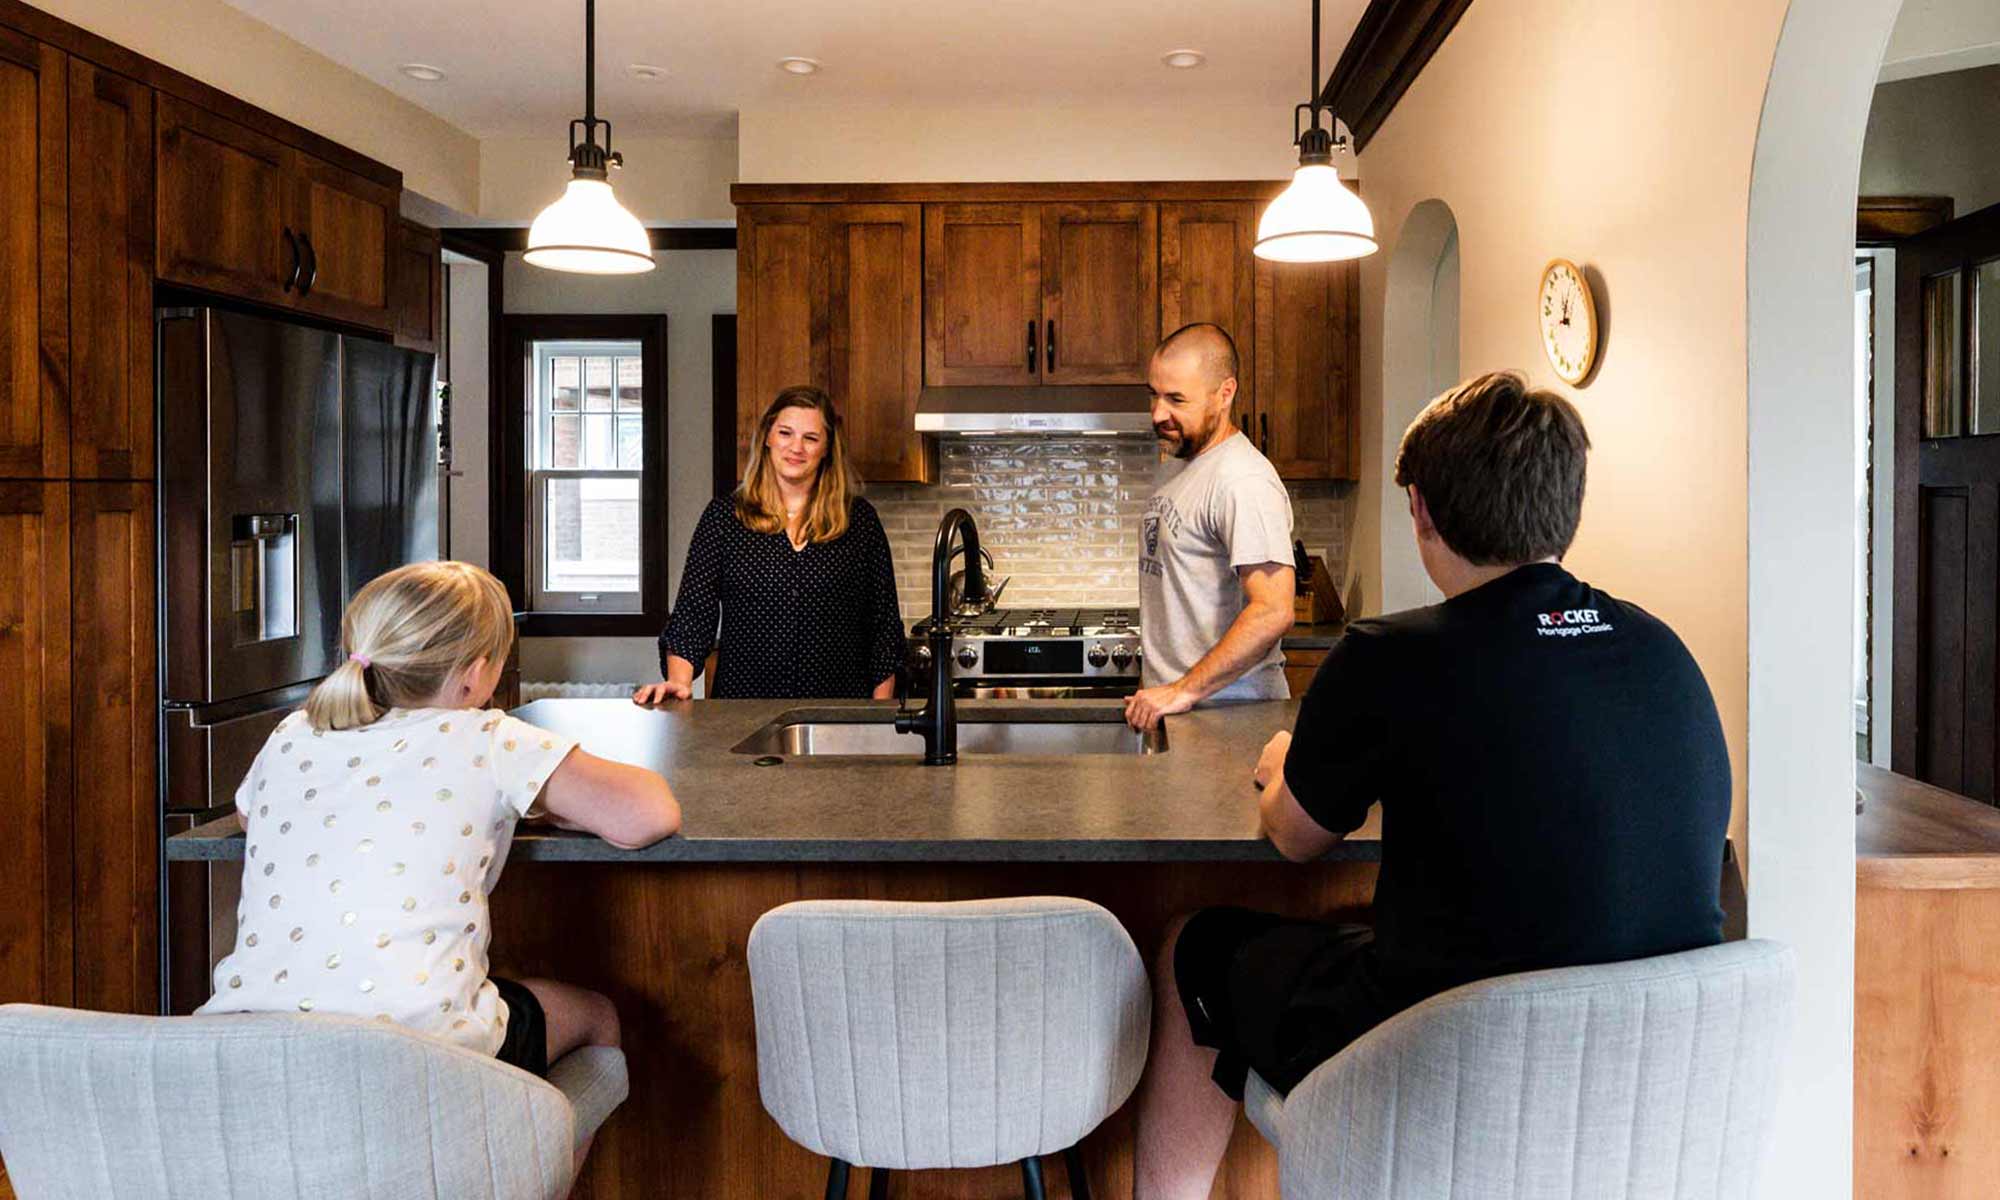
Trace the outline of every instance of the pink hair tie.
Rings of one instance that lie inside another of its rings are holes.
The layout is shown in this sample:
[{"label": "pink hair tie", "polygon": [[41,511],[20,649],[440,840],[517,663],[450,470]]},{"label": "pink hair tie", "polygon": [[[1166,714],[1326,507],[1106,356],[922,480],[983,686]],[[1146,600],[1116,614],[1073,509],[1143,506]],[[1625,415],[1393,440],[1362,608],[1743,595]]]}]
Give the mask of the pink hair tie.
[{"label": "pink hair tie", "polygon": [[372,660],[367,656],[350,652],[349,661],[359,664],[365,670],[372,666]]}]

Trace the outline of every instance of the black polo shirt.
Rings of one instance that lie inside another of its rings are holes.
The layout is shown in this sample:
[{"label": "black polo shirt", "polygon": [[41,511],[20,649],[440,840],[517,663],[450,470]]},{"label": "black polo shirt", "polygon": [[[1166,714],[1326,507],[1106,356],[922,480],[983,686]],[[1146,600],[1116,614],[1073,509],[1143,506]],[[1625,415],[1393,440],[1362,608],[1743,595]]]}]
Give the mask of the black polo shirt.
[{"label": "black polo shirt", "polygon": [[1470,980],[1523,970],[1651,957],[1720,941],[1719,875],[1731,803],[1730,766],[1713,698],[1697,665],[1674,632],[1644,610],[1598,591],[1553,564],[1532,564],[1435,606],[1353,623],[1331,651],[1303,700],[1285,770],[1286,783],[1306,812],[1331,832],[1351,833],[1378,800],[1383,807],[1382,860],[1374,907],[1376,965],[1390,990],[1420,996]]}]

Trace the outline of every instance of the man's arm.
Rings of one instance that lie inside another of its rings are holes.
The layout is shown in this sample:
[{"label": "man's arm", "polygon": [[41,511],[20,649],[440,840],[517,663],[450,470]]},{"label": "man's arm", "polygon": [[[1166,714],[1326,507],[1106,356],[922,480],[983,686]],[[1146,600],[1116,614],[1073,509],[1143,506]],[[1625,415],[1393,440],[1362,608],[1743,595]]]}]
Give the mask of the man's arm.
[{"label": "man's arm", "polygon": [[1255,770],[1252,783],[1260,790],[1259,806],[1260,830],[1286,859],[1296,862],[1310,861],[1324,855],[1343,839],[1345,835],[1327,830],[1308,815],[1292,794],[1284,776],[1284,766],[1293,737],[1289,731],[1280,731],[1266,744]]},{"label": "man's arm", "polygon": [[1138,692],[1126,701],[1127,722],[1137,729],[1151,730],[1163,716],[1183,712],[1234,682],[1264,658],[1293,625],[1295,574],[1291,565],[1269,562],[1237,568],[1248,603],[1217,642],[1180,680]]}]

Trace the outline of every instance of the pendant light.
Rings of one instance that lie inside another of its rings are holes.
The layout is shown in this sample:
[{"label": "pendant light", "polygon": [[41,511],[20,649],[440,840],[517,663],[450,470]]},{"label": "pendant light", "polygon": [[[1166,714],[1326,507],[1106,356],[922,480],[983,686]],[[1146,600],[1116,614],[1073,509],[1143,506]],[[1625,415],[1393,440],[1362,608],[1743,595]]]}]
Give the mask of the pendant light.
[{"label": "pendant light", "polygon": [[[1363,201],[1343,184],[1332,162],[1333,148],[1346,142],[1321,126],[1320,27],[1320,0],[1312,0],[1312,76],[1310,101],[1294,108],[1294,143],[1299,149],[1299,165],[1292,184],[1267,207],[1259,223],[1254,252],[1257,257],[1284,262],[1327,262],[1361,257],[1377,251],[1372,217]],[[1301,132],[1298,119],[1300,109],[1309,112],[1308,126]]]},{"label": "pendant light", "polygon": [[[609,170],[622,166],[622,155],[610,149],[610,123],[594,116],[594,0],[585,0],[586,18],[585,53],[585,116],[569,123],[569,161],[573,175],[562,196],[540,212],[531,227],[524,259],[530,264],[554,270],[593,274],[623,274],[650,271],[656,266],[648,233],[636,218],[618,203],[608,181]],[[605,134],[600,147],[595,134],[600,126]]]}]

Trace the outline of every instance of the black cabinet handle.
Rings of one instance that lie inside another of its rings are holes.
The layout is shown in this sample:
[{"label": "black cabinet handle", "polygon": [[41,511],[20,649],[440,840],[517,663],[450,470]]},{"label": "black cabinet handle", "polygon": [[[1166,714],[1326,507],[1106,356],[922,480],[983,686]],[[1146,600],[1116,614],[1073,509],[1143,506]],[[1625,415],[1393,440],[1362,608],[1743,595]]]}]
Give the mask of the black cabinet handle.
[{"label": "black cabinet handle", "polygon": [[1239,429],[1246,437],[1250,435],[1248,426],[1249,418],[1247,414],[1242,414],[1236,418]]},{"label": "black cabinet handle", "polygon": [[1262,452],[1268,455],[1270,435],[1268,413],[1259,413],[1259,420],[1261,431]]},{"label": "black cabinet handle", "polygon": [[1046,338],[1046,357],[1047,371],[1051,373],[1055,371],[1057,363],[1056,328],[1052,318],[1047,321]]},{"label": "black cabinet handle", "polygon": [[316,282],[317,274],[317,255],[308,235],[301,231],[299,238],[307,257],[306,275],[299,286],[300,294],[304,295],[310,292]]},{"label": "black cabinet handle", "polygon": [[1027,327],[1026,336],[1026,370],[1031,374],[1035,372],[1038,359],[1037,334],[1036,323],[1032,318],[1026,322]]},{"label": "black cabinet handle", "polygon": [[282,286],[283,291],[290,292],[297,282],[302,268],[302,258],[298,241],[289,227],[282,227],[283,237],[289,251],[290,267]]}]

